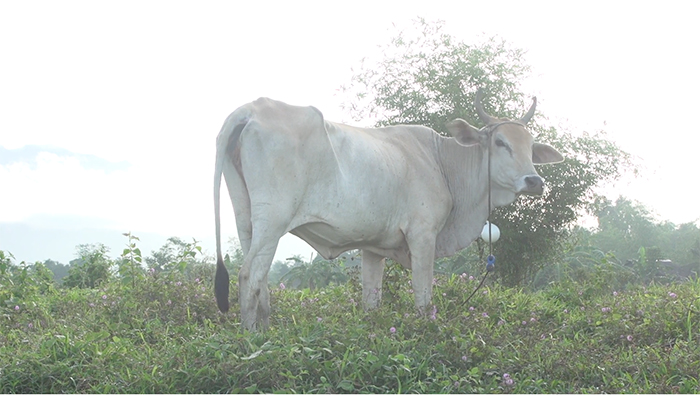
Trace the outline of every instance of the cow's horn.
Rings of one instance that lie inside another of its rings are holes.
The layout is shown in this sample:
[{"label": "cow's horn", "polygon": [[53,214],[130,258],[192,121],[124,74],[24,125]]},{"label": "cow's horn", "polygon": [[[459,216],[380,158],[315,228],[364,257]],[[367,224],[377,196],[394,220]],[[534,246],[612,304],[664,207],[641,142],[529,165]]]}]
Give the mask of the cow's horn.
[{"label": "cow's horn", "polygon": [[529,110],[528,111],[520,120],[523,124],[527,124],[531,119],[533,116],[535,112],[537,101],[536,97],[533,97],[533,102]]},{"label": "cow's horn", "polygon": [[478,115],[480,119],[483,123],[487,125],[495,122],[495,119],[484,111],[483,106],[481,100],[483,96],[483,92],[480,87],[477,91],[474,103]]}]

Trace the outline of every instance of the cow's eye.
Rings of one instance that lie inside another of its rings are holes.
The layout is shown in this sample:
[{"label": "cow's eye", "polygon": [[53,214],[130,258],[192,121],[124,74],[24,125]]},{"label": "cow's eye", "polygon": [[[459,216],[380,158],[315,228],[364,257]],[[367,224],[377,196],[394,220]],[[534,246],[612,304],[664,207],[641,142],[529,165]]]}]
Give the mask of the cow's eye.
[{"label": "cow's eye", "polygon": [[496,139],[495,143],[496,145],[497,146],[502,147],[506,147],[506,144],[500,139]]}]

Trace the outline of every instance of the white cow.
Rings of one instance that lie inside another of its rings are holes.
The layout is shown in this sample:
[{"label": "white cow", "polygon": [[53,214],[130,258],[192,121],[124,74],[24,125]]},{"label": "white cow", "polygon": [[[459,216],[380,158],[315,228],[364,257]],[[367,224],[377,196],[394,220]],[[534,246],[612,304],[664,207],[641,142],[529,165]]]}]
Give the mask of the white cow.
[{"label": "white cow", "polygon": [[[412,270],[412,284],[417,308],[423,313],[431,304],[434,259],[448,256],[467,246],[478,237],[491,208],[512,203],[519,194],[542,195],[544,182],[532,165],[563,161],[562,155],[550,146],[534,142],[525,125],[534,114],[536,98],[527,114],[518,121],[500,120],[485,114],[478,93],[475,103],[479,116],[487,126],[481,131],[458,118],[446,126],[454,138],[446,138],[423,126],[401,125],[376,129],[355,127],[327,121],[317,108],[293,106],[264,97],[236,109],[226,120],[218,136],[214,188],[217,265],[215,292],[219,309],[225,313],[228,309],[229,276],[222,260],[220,233],[220,186],[223,173],[233,205],[244,262],[239,274],[239,295],[243,327],[252,330],[269,324],[270,307],[267,275],[280,238],[288,231],[306,241],[326,259],[331,259],[350,249],[362,249],[362,270],[363,301],[366,309],[376,308],[380,302],[385,256]],[[491,156],[491,207],[488,206],[488,152]]]}]

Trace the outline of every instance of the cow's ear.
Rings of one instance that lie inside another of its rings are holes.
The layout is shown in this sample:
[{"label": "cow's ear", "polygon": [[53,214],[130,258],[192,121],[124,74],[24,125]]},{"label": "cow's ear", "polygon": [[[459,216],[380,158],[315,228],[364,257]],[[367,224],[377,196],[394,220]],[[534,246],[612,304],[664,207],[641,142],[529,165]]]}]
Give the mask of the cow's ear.
[{"label": "cow's ear", "polygon": [[455,139],[460,145],[466,146],[470,146],[475,145],[480,143],[481,137],[478,130],[463,119],[458,118],[446,124],[446,126],[449,132]]},{"label": "cow's ear", "polygon": [[541,164],[558,163],[563,161],[564,157],[554,148],[546,144],[540,143],[534,143],[533,148],[533,164]]}]

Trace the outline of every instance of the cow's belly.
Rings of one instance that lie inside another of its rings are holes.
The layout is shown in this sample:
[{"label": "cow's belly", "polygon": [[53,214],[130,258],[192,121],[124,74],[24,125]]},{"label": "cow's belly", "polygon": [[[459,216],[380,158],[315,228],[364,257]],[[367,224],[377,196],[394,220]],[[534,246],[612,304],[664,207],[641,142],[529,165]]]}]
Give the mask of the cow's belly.
[{"label": "cow's belly", "polygon": [[333,259],[343,252],[354,249],[366,249],[388,257],[399,258],[406,249],[406,242],[403,234],[398,228],[394,230],[369,227],[361,230],[345,229],[333,226],[323,222],[312,222],[299,226],[289,232],[299,237],[308,243],[320,253],[325,259]]}]

